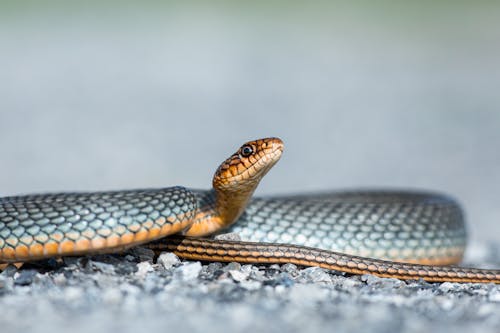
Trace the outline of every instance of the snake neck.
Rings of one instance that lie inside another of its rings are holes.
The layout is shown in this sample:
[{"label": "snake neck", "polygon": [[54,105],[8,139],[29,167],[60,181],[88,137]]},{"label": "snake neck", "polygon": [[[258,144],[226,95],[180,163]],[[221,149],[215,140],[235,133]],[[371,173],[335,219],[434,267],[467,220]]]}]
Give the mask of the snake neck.
[{"label": "snake neck", "polygon": [[246,189],[241,189],[238,191],[215,191],[216,201],[215,210],[217,211],[220,219],[221,227],[222,228],[228,227],[238,219],[244,211],[252,195],[255,190],[256,186]]},{"label": "snake neck", "polygon": [[192,224],[183,234],[187,236],[205,236],[216,232],[226,228],[233,224],[241,215],[244,211],[256,187],[237,191],[212,190],[198,195],[198,202],[199,208]]}]

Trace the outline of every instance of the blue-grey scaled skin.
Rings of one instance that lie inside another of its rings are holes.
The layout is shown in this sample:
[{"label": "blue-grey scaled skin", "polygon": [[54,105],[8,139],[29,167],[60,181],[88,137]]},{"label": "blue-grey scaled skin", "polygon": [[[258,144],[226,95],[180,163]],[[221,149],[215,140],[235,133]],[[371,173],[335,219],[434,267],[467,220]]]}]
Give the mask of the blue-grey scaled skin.
[{"label": "blue-grey scaled skin", "polygon": [[130,246],[145,240],[181,231],[193,218],[197,208],[195,196],[191,191],[183,187],[168,187],[170,188],[86,193],[58,193],[8,197],[0,198],[0,261],[30,260],[57,255],[68,255],[91,252],[108,252]]},{"label": "blue-grey scaled skin", "polygon": [[446,196],[430,193],[387,191],[360,191],[358,192],[336,192],[308,195],[262,197],[253,199],[239,220],[225,231],[238,233],[244,241],[280,243],[301,245],[361,256],[388,260],[440,264],[456,263],[462,258],[466,243],[466,231],[463,212],[456,201]]}]

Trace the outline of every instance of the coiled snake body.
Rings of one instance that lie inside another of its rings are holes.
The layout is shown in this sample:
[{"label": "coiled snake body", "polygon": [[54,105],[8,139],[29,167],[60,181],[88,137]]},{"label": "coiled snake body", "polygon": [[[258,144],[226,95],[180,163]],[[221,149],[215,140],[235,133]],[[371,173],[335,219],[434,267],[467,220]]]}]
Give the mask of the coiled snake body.
[{"label": "coiled snake body", "polygon": [[[120,251],[140,243],[158,251],[169,250],[184,258],[199,260],[234,261],[252,263],[292,263],[309,266],[318,266],[354,274],[367,274],[404,279],[422,279],[430,281],[483,282],[500,283],[500,271],[435,265],[457,264],[463,256],[466,236],[462,211],[455,201],[445,196],[429,193],[383,191],[345,192],[250,199],[260,180],[279,159],[283,150],[283,142],[276,137],[247,142],[234,154],[221,164],[215,173],[212,190],[204,191],[190,190],[183,187],[173,187],[162,189],[107,192],[45,194],[0,198],[0,262],[21,262],[51,257]],[[221,231],[229,230],[241,234],[242,242],[196,238]]]}]

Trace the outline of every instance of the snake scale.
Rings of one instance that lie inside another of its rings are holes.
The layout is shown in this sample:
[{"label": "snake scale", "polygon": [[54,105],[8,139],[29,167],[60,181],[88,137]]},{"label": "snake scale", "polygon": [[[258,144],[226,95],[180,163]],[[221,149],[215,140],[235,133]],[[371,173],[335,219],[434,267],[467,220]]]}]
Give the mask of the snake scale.
[{"label": "snake scale", "polygon": [[[184,258],[196,260],[255,263],[293,263],[306,266],[317,266],[354,274],[366,274],[403,279],[423,279],[427,281],[484,282],[500,283],[500,270],[491,270],[445,266],[459,263],[465,250],[466,234],[462,210],[456,201],[444,195],[420,192],[384,191],[335,192],[319,194],[252,198],[253,193],[262,178],[280,158],[283,151],[283,142],[277,138],[267,138],[247,142],[219,166],[214,176],[212,190],[193,190],[179,186],[167,188],[105,192],[41,194],[0,198],[0,263],[22,262],[54,257],[116,252],[141,244],[157,251],[171,251]],[[217,240],[199,237],[217,233],[222,230],[239,233],[241,241]]]}]

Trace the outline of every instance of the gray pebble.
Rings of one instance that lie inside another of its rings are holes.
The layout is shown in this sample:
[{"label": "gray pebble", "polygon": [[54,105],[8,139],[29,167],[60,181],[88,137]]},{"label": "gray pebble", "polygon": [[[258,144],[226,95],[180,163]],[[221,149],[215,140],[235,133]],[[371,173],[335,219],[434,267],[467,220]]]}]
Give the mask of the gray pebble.
[{"label": "gray pebble", "polygon": [[239,270],[230,270],[229,273],[233,280],[237,282],[241,282],[247,279],[247,278],[249,274],[245,274],[245,273]]},{"label": "gray pebble", "polygon": [[261,282],[257,281],[253,281],[243,280],[245,281],[240,281],[240,286],[245,289],[251,291],[259,290],[261,288],[262,284]]},{"label": "gray pebble", "polygon": [[331,281],[331,277],[323,268],[317,267],[310,267],[303,269],[300,274],[300,276],[304,282],[310,282],[314,283],[323,282],[329,282]]},{"label": "gray pebble", "polygon": [[180,260],[174,253],[168,252],[162,252],[157,259],[157,263],[161,265],[165,269],[169,270],[174,266],[176,266],[180,264]]},{"label": "gray pebble", "polygon": [[232,271],[239,271],[241,268],[241,264],[236,262],[230,262],[224,266],[223,271],[227,272]]},{"label": "gray pebble", "polygon": [[64,274],[54,274],[53,279],[54,283],[57,285],[62,286],[66,285],[67,281],[68,281]]},{"label": "gray pebble", "polygon": [[224,234],[219,234],[214,237],[214,239],[218,240],[233,241],[241,241],[241,238],[239,234],[237,233],[222,233]]},{"label": "gray pebble", "polygon": [[188,281],[193,280],[197,278],[201,271],[202,267],[200,262],[187,262],[189,263],[185,263],[179,267],[178,267],[177,271],[181,276],[183,281]]},{"label": "gray pebble", "polygon": [[8,266],[3,269],[4,270],[0,272],[0,275],[6,277],[13,277],[15,273],[16,274],[18,270],[14,265],[10,264]]},{"label": "gray pebble", "polygon": [[368,275],[362,275],[360,279],[365,282],[368,286],[376,288],[390,288],[388,289],[398,288],[406,284],[405,283],[405,282],[401,280],[392,278],[383,278],[376,276],[366,274]]},{"label": "gray pebble", "polygon": [[155,256],[155,252],[151,249],[139,246],[139,247],[132,248],[129,253],[136,258],[136,260],[140,262],[147,261],[153,262],[154,256]]},{"label": "gray pebble", "polygon": [[80,261],[82,260],[82,257],[71,256],[69,257],[63,257],[62,259],[65,265],[69,266],[76,265],[80,265]]},{"label": "gray pebble", "polygon": [[91,269],[91,270],[100,272],[111,275],[115,273],[115,266],[112,265],[104,262],[99,262],[91,260],[89,260],[87,264],[87,268]]},{"label": "gray pebble", "polygon": [[224,265],[222,263],[218,262],[212,262],[214,263],[210,263],[202,268],[202,272],[200,274],[200,278],[202,278],[206,280],[217,280],[223,275],[227,273],[223,270]]},{"label": "gray pebble", "polygon": [[12,290],[14,283],[13,279],[12,277],[2,276],[0,273],[0,295],[12,291]]},{"label": "gray pebble", "polygon": [[37,272],[36,270],[21,270],[15,274],[14,277],[14,284],[17,285],[23,286],[28,285],[32,283],[35,276],[36,276]]},{"label": "gray pebble", "polygon": [[150,262],[146,261],[145,261],[137,264],[137,270],[135,273],[136,276],[140,278],[144,278],[148,273],[153,271],[153,268]]}]

